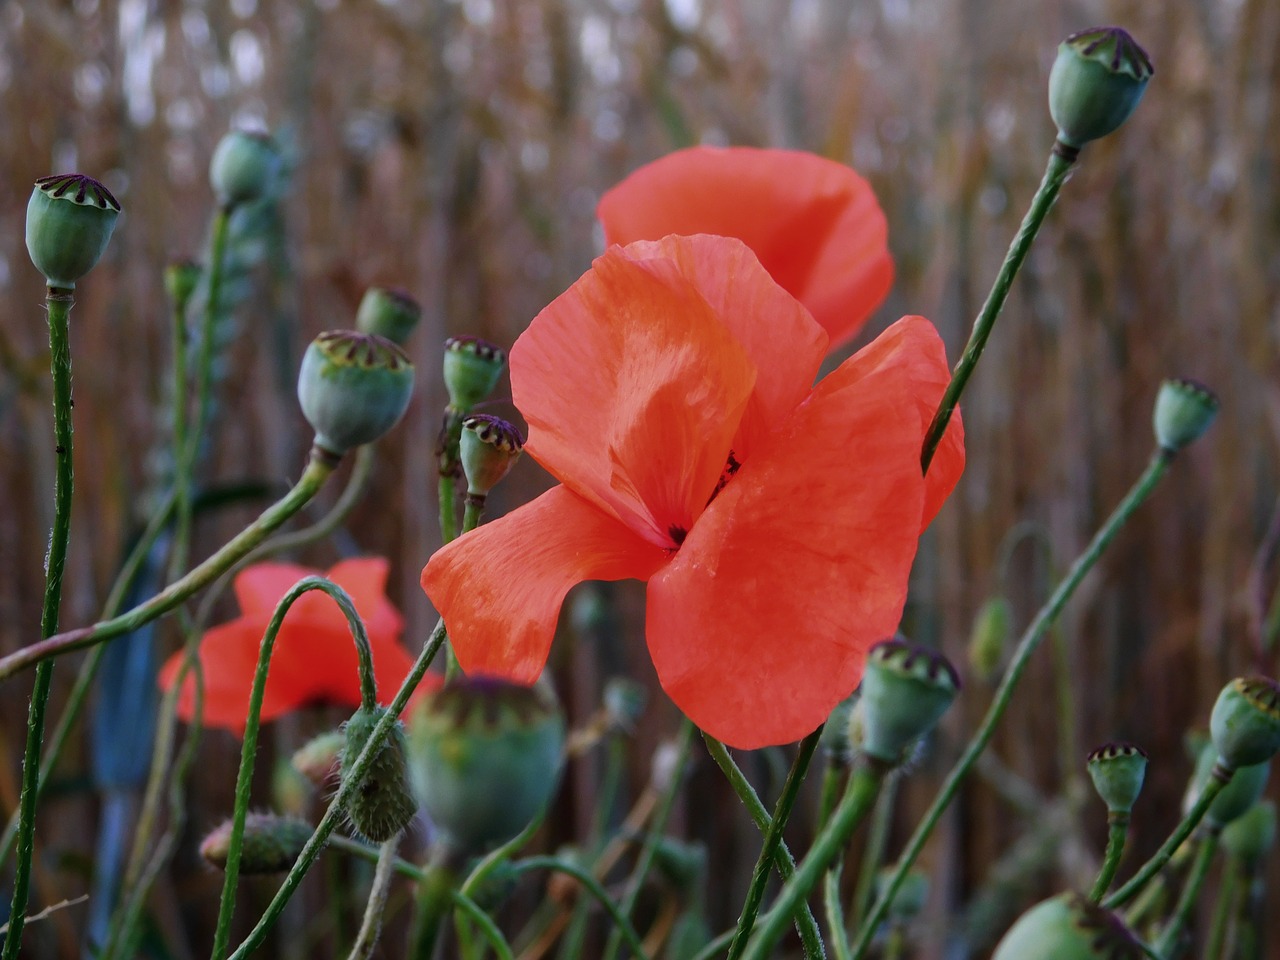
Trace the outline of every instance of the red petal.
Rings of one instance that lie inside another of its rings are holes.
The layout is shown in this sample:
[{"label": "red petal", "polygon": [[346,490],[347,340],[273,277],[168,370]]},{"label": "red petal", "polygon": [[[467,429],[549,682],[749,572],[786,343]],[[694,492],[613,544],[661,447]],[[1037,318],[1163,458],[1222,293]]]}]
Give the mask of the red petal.
[{"label": "red petal", "polygon": [[461,666],[469,673],[493,675],[528,684],[536,680],[545,664],[564,596],[572,586],[585,580],[647,579],[667,560],[668,552],[638,537],[625,526],[561,485],[512,512],[484,525],[445,546],[433,556],[423,571],[421,584],[444,619]]},{"label": "red petal", "polygon": [[569,487],[656,545],[675,546],[672,529],[687,530],[705,505],[718,480],[755,382],[755,366],[691,283],[667,260],[636,261],[615,247],[596,260],[591,270],[540,314],[511,350],[511,374],[514,400],[529,423],[528,452]]},{"label": "red petal", "polygon": [[848,167],[815,155],[796,151],[697,147],[673,153],[639,169],[603,196],[597,211],[609,243],[659,239],[669,234],[715,234],[739,237],[753,250],[776,281],[803,302],[831,337],[833,347],[852,338],[887,294],[894,270],[886,247],[887,222],[867,182]]},{"label": "red petal", "polygon": [[403,629],[403,618],[384,594],[390,565],[387,559],[379,557],[361,557],[343,560],[331,567],[325,575],[349,594],[371,637],[381,637],[393,640],[398,637]]},{"label": "red petal", "polygon": [[261,617],[264,622],[271,617],[284,594],[300,580],[306,576],[319,575],[321,571],[294,564],[267,562],[252,565],[235,575],[233,589],[242,614],[251,617]]}]

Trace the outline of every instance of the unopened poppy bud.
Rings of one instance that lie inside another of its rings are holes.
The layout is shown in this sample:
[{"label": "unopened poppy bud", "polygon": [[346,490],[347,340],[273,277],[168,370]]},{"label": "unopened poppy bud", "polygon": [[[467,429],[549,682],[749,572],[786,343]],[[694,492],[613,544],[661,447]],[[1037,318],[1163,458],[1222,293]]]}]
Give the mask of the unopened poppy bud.
[{"label": "unopened poppy bud", "polygon": [[460,457],[467,483],[469,495],[484,497],[506,476],[521,454],[524,442],[517,429],[508,422],[495,416],[476,414],[465,418],[460,441]]},{"label": "unopened poppy bud", "polygon": [[654,865],[659,874],[673,886],[684,892],[696,893],[704,889],[708,862],[706,845],[700,842],[686,842],[673,837],[663,836],[658,839],[653,847]]},{"label": "unopened poppy bud", "polygon": [[1087,769],[1096,790],[1106,805],[1109,814],[1128,816],[1143,786],[1148,759],[1146,752],[1134,745],[1126,743],[1107,743],[1090,753],[1087,760]]},{"label": "unopened poppy bud", "polygon": [[1218,412],[1219,402],[1215,394],[1202,384],[1189,379],[1168,379],[1163,382],[1159,391],[1153,415],[1154,432],[1161,448],[1171,453],[1175,453],[1198,439],[1212,424]]},{"label": "unopened poppy bud", "polygon": [[[293,866],[313,832],[312,826],[304,820],[272,814],[249,812],[245,821],[239,870],[243,875],[259,875],[283,872]],[[209,863],[219,869],[225,869],[229,852],[233,821],[227,820],[204,838],[200,846],[200,854]]]},{"label": "unopened poppy bud", "polygon": [[[382,843],[399,833],[412,819],[418,809],[408,785],[406,761],[406,743],[403,726],[397,721],[379,746],[361,781],[356,787],[346,813],[355,829],[372,841]],[[386,711],[381,706],[369,711],[361,706],[344,726],[345,742],[341,762],[344,773],[352,768],[369,740],[374,728]]]},{"label": "unopened poppy bud", "polygon": [[566,732],[564,717],[550,689],[540,686],[527,687],[487,676],[456,679],[432,696],[414,716],[411,737],[414,783],[424,808],[450,845],[459,852],[472,855],[497,845],[518,834],[543,810],[558,786]]},{"label": "unopened poppy bud", "polygon": [[421,319],[422,311],[420,304],[404,291],[371,286],[365,293],[357,310],[356,327],[360,332],[378,335],[401,346],[405,344]]},{"label": "unopened poppy bud", "polygon": [[861,686],[860,703],[862,734],[860,749],[867,755],[890,765],[900,764],[913,744],[931,730],[955,698],[960,688],[959,677],[950,662],[937,651],[900,640],[879,643],[870,652]]},{"label": "unopened poppy bud", "polygon": [[987,600],[977,613],[973,625],[968,650],[968,660],[972,672],[984,680],[992,681],[999,675],[1012,631],[1013,611],[1010,601],[1002,596],[996,596]]},{"label": "unopened poppy bud", "polygon": [[1068,147],[1079,148],[1114,131],[1126,120],[1136,107],[1154,70],[1150,58],[1125,30],[1115,27],[1098,27],[1075,33],[1061,43],[1049,79],[1049,103],[1051,116],[1058,129],[1058,139]]},{"label": "unopened poppy bud", "polygon": [[1146,956],[1137,938],[1116,914],[1076,893],[1066,893],[1042,902],[1023,914],[1001,940],[992,956],[992,960],[1142,960]]},{"label": "unopened poppy bud", "polygon": [[25,234],[27,248],[33,264],[44,276],[49,287],[71,290],[76,282],[93,268],[105,250],[121,210],[120,204],[108,189],[95,179],[79,174],[65,174],[37,178],[27,209]]},{"label": "unopened poppy bud", "polygon": [[291,760],[292,767],[318,787],[331,786],[341,771],[341,756],[347,739],[342,730],[333,730],[317,735],[293,753]]},{"label": "unopened poppy bud", "polygon": [[313,793],[312,785],[286,758],[279,758],[273,766],[271,784],[272,805],[274,809],[289,815],[303,815],[310,803]]},{"label": "unopened poppy bud", "polygon": [[450,400],[450,408],[459,413],[465,413],[488,397],[496,386],[506,362],[506,353],[500,348],[482,339],[472,336],[461,336],[448,339],[445,343],[443,363],[443,378]]},{"label": "unopened poppy bud", "polygon": [[[920,914],[926,905],[929,892],[929,878],[923,871],[913,870],[908,872],[888,908],[887,916],[891,919],[901,922],[909,921]],[[877,896],[882,895],[895,871],[894,868],[883,868],[876,874],[876,888]]]},{"label": "unopened poppy bud", "polygon": [[281,154],[275,141],[265,132],[235,130],[224,135],[215,149],[210,162],[210,182],[219,205],[225,209],[263,199],[274,190],[282,167]]},{"label": "unopened poppy bud", "polygon": [[1234,678],[1221,692],[1211,714],[1210,731],[1214,745],[1223,763],[1231,768],[1263,763],[1280,751],[1280,686],[1269,677]]},{"label": "unopened poppy bud", "polygon": [[1225,827],[1222,834],[1222,843],[1227,852],[1249,866],[1255,866],[1267,855],[1275,843],[1277,832],[1277,810],[1274,802],[1268,800],[1256,803],[1248,810]]},{"label": "unopened poppy bud", "polygon": [[1213,743],[1206,743],[1199,754],[1194,772],[1183,799],[1184,816],[1195,805],[1211,778],[1224,779],[1230,776],[1224,787],[1216,796],[1205,814],[1205,824],[1214,829],[1220,829],[1246,812],[1260,798],[1269,775],[1269,763],[1241,766],[1232,773],[1222,764]]},{"label": "unopened poppy bud", "polygon": [[333,331],[320,334],[308,347],[304,355],[298,380],[298,397],[303,412],[316,434],[315,444],[339,456],[351,448],[377,440],[397,423],[407,408],[413,389],[414,369],[406,354],[392,342],[381,337],[349,331]]},{"label": "unopened poppy bud", "polygon": [[179,311],[184,311],[200,280],[203,272],[201,265],[193,260],[181,260],[170,263],[164,270],[164,284],[167,296]]}]

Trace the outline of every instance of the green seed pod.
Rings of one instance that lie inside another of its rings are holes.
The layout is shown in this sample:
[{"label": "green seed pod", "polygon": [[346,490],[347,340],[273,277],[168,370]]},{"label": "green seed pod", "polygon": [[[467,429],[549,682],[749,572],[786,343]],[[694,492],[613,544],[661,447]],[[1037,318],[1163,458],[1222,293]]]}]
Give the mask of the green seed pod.
[{"label": "green seed pod", "polygon": [[1139,747],[1126,743],[1107,743],[1090,753],[1087,760],[1087,769],[1095,787],[1111,815],[1128,815],[1141,791],[1149,756]]},{"label": "green seed pod", "polygon": [[514,837],[542,812],[557,788],[562,765],[565,730],[564,716],[549,689],[539,686],[527,687],[492,678],[478,677],[457,679],[432,696],[414,716],[411,741],[415,790],[427,812],[452,848],[467,855],[481,852]]},{"label": "green seed pod", "polygon": [[496,386],[506,362],[506,354],[502,349],[473,335],[449,338],[445,343],[443,363],[443,378],[450,400],[450,409],[458,413],[466,413],[489,396]]},{"label": "green seed pod", "polygon": [[403,347],[421,319],[422,309],[419,303],[404,291],[386,288],[370,287],[365,293],[358,308],[356,318],[356,328],[359,332],[378,335]]},{"label": "green seed pod", "polygon": [[472,496],[485,496],[506,476],[521,454],[524,442],[517,429],[508,422],[495,416],[476,414],[465,418],[460,441],[460,457],[468,486],[467,493]]},{"label": "green seed pod", "polygon": [[677,889],[695,896],[705,889],[708,863],[708,857],[706,845],[700,841],[688,842],[664,835],[658,839],[653,848],[655,869],[662,878]]},{"label": "green seed pod", "polygon": [[268,196],[275,190],[282,167],[282,159],[278,146],[268,133],[236,130],[225,134],[215,149],[210,164],[210,182],[219,205],[225,209],[260,200]]},{"label": "green seed pod", "polygon": [[170,300],[179,312],[183,312],[197,287],[203,272],[201,265],[193,260],[180,260],[169,263],[164,272],[164,287]]},{"label": "green seed pod", "polygon": [[955,698],[960,688],[960,680],[953,666],[937,651],[900,640],[879,643],[870,652],[861,686],[860,703],[862,734],[860,749],[867,755],[890,765],[899,765],[916,741],[931,730]]},{"label": "green seed pod", "polygon": [[831,757],[841,762],[848,762],[858,741],[851,741],[850,720],[858,699],[856,693],[837,704],[828,718],[819,739],[819,746]]},{"label": "green seed pod", "polygon": [[1144,960],[1145,954],[1136,938],[1117,915],[1075,893],[1066,893],[1042,902],[1023,914],[998,944],[990,960]]},{"label": "green seed pod", "polygon": [[392,342],[377,336],[349,331],[335,331],[319,334],[308,347],[304,355],[298,380],[298,396],[303,412],[316,434],[315,444],[339,456],[354,447],[374,441],[390,430],[405,413],[412,393],[414,370],[406,354]]},{"label": "green seed pod", "polygon": [[1161,448],[1170,453],[1175,453],[1198,439],[1209,427],[1216,417],[1219,407],[1219,401],[1212,391],[1198,382],[1188,379],[1168,379],[1163,382],[1159,391],[1153,415],[1153,425],[1156,438]]},{"label": "green seed pod", "polygon": [[1275,802],[1267,800],[1256,803],[1247,811],[1224,828],[1222,835],[1222,844],[1229,854],[1237,858],[1247,866],[1256,866],[1269,852],[1274,845],[1277,833],[1277,811]]},{"label": "green seed pod", "polygon": [[316,786],[322,788],[332,786],[341,770],[341,755],[346,743],[346,736],[342,730],[333,730],[317,735],[292,754],[291,763],[294,768]]},{"label": "green seed pod", "polygon": [[1127,119],[1136,107],[1154,70],[1149,57],[1127,32],[1117,27],[1100,27],[1074,33],[1061,44],[1049,78],[1049,103],[1051,116],[1058,129],[1058,139],[1068,147],[1079,148],[1114,131]]},{"label": "green seed pod", "polygon": [[1224,764],[1232,768],[1262,763],[1280,751],[1280,685],[1265,676],[1233,679],[1221,692],[1211,714],[1210,731],[1213,742]]},{"label": "green seed pod", "polygon": [[37,178],[27,207],[26,224],[26,244],[32,262],[44,276],[49,287],[70,290],[78,280],[90,271],[100,259],[110,239],[121,209],[120,204],[107,188],[96,180],[80,174],[65,174]]},{"label": "green seed pod", "polygon": [[[912,870],[907,873],[893,900],[889,905],[887,917],[901,923],[909,921],[919,915],[923,910],[927,902],[930,884],[927,874],[917,870]],[[877,873],[875,884],[877,897],[882,896],[895,869],[887,866]]]},{"label": "green seed pod", "polygon": [[[1242,815],[1257,802],[1263,792],[1269,773],[1269,762],[1238,767],[1226,785],[1213,801],[1205,815],[1205,823],[1212,828],[1221,828]],[[1206,743],[1198,756],[1195,769],[1183,798],[1183,811],[1184,815],[1193,807],[1211,778],[1224,776],[1226,767],[1221,767],[1218,753],[1212,743]]]},{"label": "green seed pod", "polygon": [[994,681],[1000,674],[1012,633],[1013,611],[1010,601],[1002,596],[996,596],[987,600],[979,610],[973,623],[968,650],[968,661],[973,674],[988,682]]},{"label": "green seed pod", "polygon": [[[258,875],[279,873],[291,869],[312,834],[314,828],[304,820],[272,814],[250,812],[246,816],[239,869],[242,875]],[[232,821],[228,820],[207,835],[200,845],[200,854],[209,863],[219,869],[225,869],[229,852]]]},{"label": "green seed pod", "polygon": [[[354,828],[373,842],[382,843],[399,833],[412,819],[418,809],[408,785],[406,761],[406,741],[403,727],[398,721],[380,746],[348,806],[347,814]],[[382,706],[370,711],[361,706],[344,726],[345,743],[341,762],[344,772],[352,768],[385,710]]]}]

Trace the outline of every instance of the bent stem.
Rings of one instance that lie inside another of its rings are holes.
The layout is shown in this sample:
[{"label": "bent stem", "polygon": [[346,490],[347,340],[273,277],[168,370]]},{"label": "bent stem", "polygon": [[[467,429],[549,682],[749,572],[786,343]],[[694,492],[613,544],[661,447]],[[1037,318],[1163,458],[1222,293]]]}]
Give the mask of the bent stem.
[{"label": "bent stem", "polygon": [[1088,898],[1095,903],[1100,901],[1110,887],[1122,859],[1130,821],[1129,813],[1114,813],[1109,818],[1108,839],[1102,867]]},{"label": "bent stem", "polygon": [[627,916],[592,873],[566,860],[549,856],[537,856],[524,859],[512,865],[516,875],[536,869],[545,869],[563,873],[575,879],[597,900],[609,915],[615,926],[639,960],[648,960],[648,956],[644,949],[642,940]]}]

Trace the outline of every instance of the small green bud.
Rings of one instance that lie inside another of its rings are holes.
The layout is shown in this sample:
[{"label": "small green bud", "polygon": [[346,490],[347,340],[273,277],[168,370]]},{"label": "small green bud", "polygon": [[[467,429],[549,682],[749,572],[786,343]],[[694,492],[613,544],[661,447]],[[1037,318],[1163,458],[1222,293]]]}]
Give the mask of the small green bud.
[{"label": "small green bud", "polygon": [[[243,875],[258,875],[284,872],[293,866],[313,832],[312,826],[304,820],[272,814],[249,812],[245,822],[239,869]],[[204,838],[200,846],[200,854],[209,863],[219,869],[225,869],[229,852],[233,821],[227,820]]]},{"label": "small green bud", "polygon": [[996,596],[988,599],[979,610],[973,623],[968,650],[968,659],[971,671],[984,680],[990,682],[997,678],[1001,671],[1012,631],[1013,611],[1010,601],[1002,596]]},{"label": "small green bud", "polygon": [[443,378],[450,400],[451,409],[460,413],[466,413],[489,396],[496,386],[506,362],[506,354],[502,349],[475,336],[460,336],[446,340],[443,363]]},{"label": "small green bud", "polygon": [[1099,27],[1079,32],[1070,36],[1061,44],[1049,78],[1049,103],[1051,116],[1058,129],[1058,139],[1068,147],[1079,149],[1089,142],[1107,135],[1122,125],[1136,107],[1154,70],[1149,57],[1127,32],[1117,27]]},{"label": "small green bud", "polygon": [[271,784],[272,805],[274,809],[289,815],[302,816],[306,811],[314,792],[311,784],[287,759],[281,758],[273,764]]},{"label": "small green bud", "polygon": [[673,837],[661,836],[653,846],[654,867],[665,880],[680,891],[696,895],[705,889],[708,864],[708,854],[705,844],[698,842],[686,842]]},{"label": "small green bud", "polygon": [[691,960],[700,955],[713,938],[711,929],[701,909],[684,910],[677,918],[672,926],[665,955],[666,960]]},{"label": "small green bud", "polygon": [[341,770],[341,757],[346,741],[345,733],[340,730],[332,730],[318,735],[299,748],[291,757],[291,763],[294,769],[318,787],[325,788],[334,784]]},{"label": "small green bud", "polygon": [[494,678],[478,677],[454,680],[430,698],[414,715],[411,733],[414,785],[429,816],[457,852],[476,854],[514,837],[542,812],[559,784],[566,730],[563,714],[550,690],[542,686],[527,687]]},{"label": "small green bud", "polygon": [[392,342],[377,336],[349,331],[333,331],[318,335],[306,349],[299,374],[298,396],[303,412],[316,434],[315,444],[339,456],[351,448],[374,441],[390,430],[399,420],[407,408],[413,389],[414,367],[404,352]]},{"label": "small green bud", "polygon": [[1239,817],[1255,804],[1261,795],[1269,775],[1269,762],[1235,768],[1233,775],[1221,762],[1217,751],[1211,743],[1206,743],[1197,759],[1195,770],[1183,798],[1183,810],[1184,816],[1195,805],[1211,778],[1229,779],[1213,801],[1205,815],[1205,822],[1210,828],[1219,829]]},{"label": "small green bud", "polygon": [[[927,902],[930,887],[928,875],[916,869],[908,872],[888,908],[888,918],[901,923],[911,920],[922,912]],[[875,882],[877,897],[881,896],[887,888],[891,877],[896,871],[892,867],[881,868],[877,874]]]},{"label": "small green bud", "polygon": [[1269,800],[1256,803],[1247,811],[1223,828],[1222,843],[1227,852],[1249,866],[1255,866],[1267,855],[1275,843],[1277,832],[1277,810],[1274,802]]},{"label": "small green bud", "polygon": [[1262,763],[1280,751],[1280,686],[1269,677],[1234,678],[1221,692],[1211,714],[1210,733],[1218,754],[1226,766],[1234,768]]},{"label": "small green bud", "polygon": [[1160,447],[1170,453],[1175,453],[1198,439],[1209,427],[1216,417],[1219,407],[1219,401],[1212,391],[1198,382],[1188,379],[1168,379],[1163,382],[1159,391],[1153,415],[1154,432]]},{"label": "small green bud", "polygon": [[1107,806],[1109,814],[1128,816],[1143,786],[1148,756],[1140,747],[1126,743],[1107,743],[1090,753],[1087,760],[1087,769],[1096,790]]},{"label": "small green bud", "polygon": [[[362,780],[357,787],[347,810],[348,816],[355,829],[372,841],[382,843],[399,833],[412,819],[418,809],[408,785],[406,762],[406,742],[403,725],[396,722],[376,753]],[[370,711],[361,706],[344,726],[345,741],[341,764],[344,771],[351,769],[368,742],[374,728],[386,711],[382,706]]]},{"label": "small green bud", "polygon": [[79,174],[65,174],[37,178],[27,207],[26,226],[26,244],[32,262],[44,276],[49,287],[71,290],[76,282],[93,268],[105,250],[121,210],[120,204],[107,188],[95,179]]},{"label": "small green bud", "polygon": [[200,264],[192,260],[180,260],[169,263],[164,272],[164,284],[167,295],[179,312],[184,311],[201,278],[203,270]]},{"label": "small green bud", "polygon": [[263,199],[274,191],[282,168],[282,159],[278,146],[268,134],[262,132],[235,130],[223,136],[214,151],[210,164],[210,182],[219,205],[225,209]]},{"label": "small green bud", "polygon": [[460,457],[468,486],[467,495],[485,497],[506,476],[521,454],[524,441],[515,427],[501,418],[483,414],[474,414],[464,419],[460,442]]},{"label": "small green bud", "polygon": [[960,688],[960,680],[953,666],[937,651],[900,640],[879,643],[870,652],[861,686],[860,703],[862,738],[860,745],[862,752],[880,761],[893,765],[901,763],[914,743],[931,730],[955,698]]},{"label": "small green bud", "polygon": [[403,347],[421,319],[422,311],[420,304],[404,291],[371,286],[365,293],[358,308],[356,318],[356,329],[363,333],[376,334]]},{"label": "small green bud", "polygon": [[1042,902],[1023,914],[998,944],[990,960],[1144,960],[1145,955],[1139,942],[1118,916],[1077,893],[1066,893]]}]

